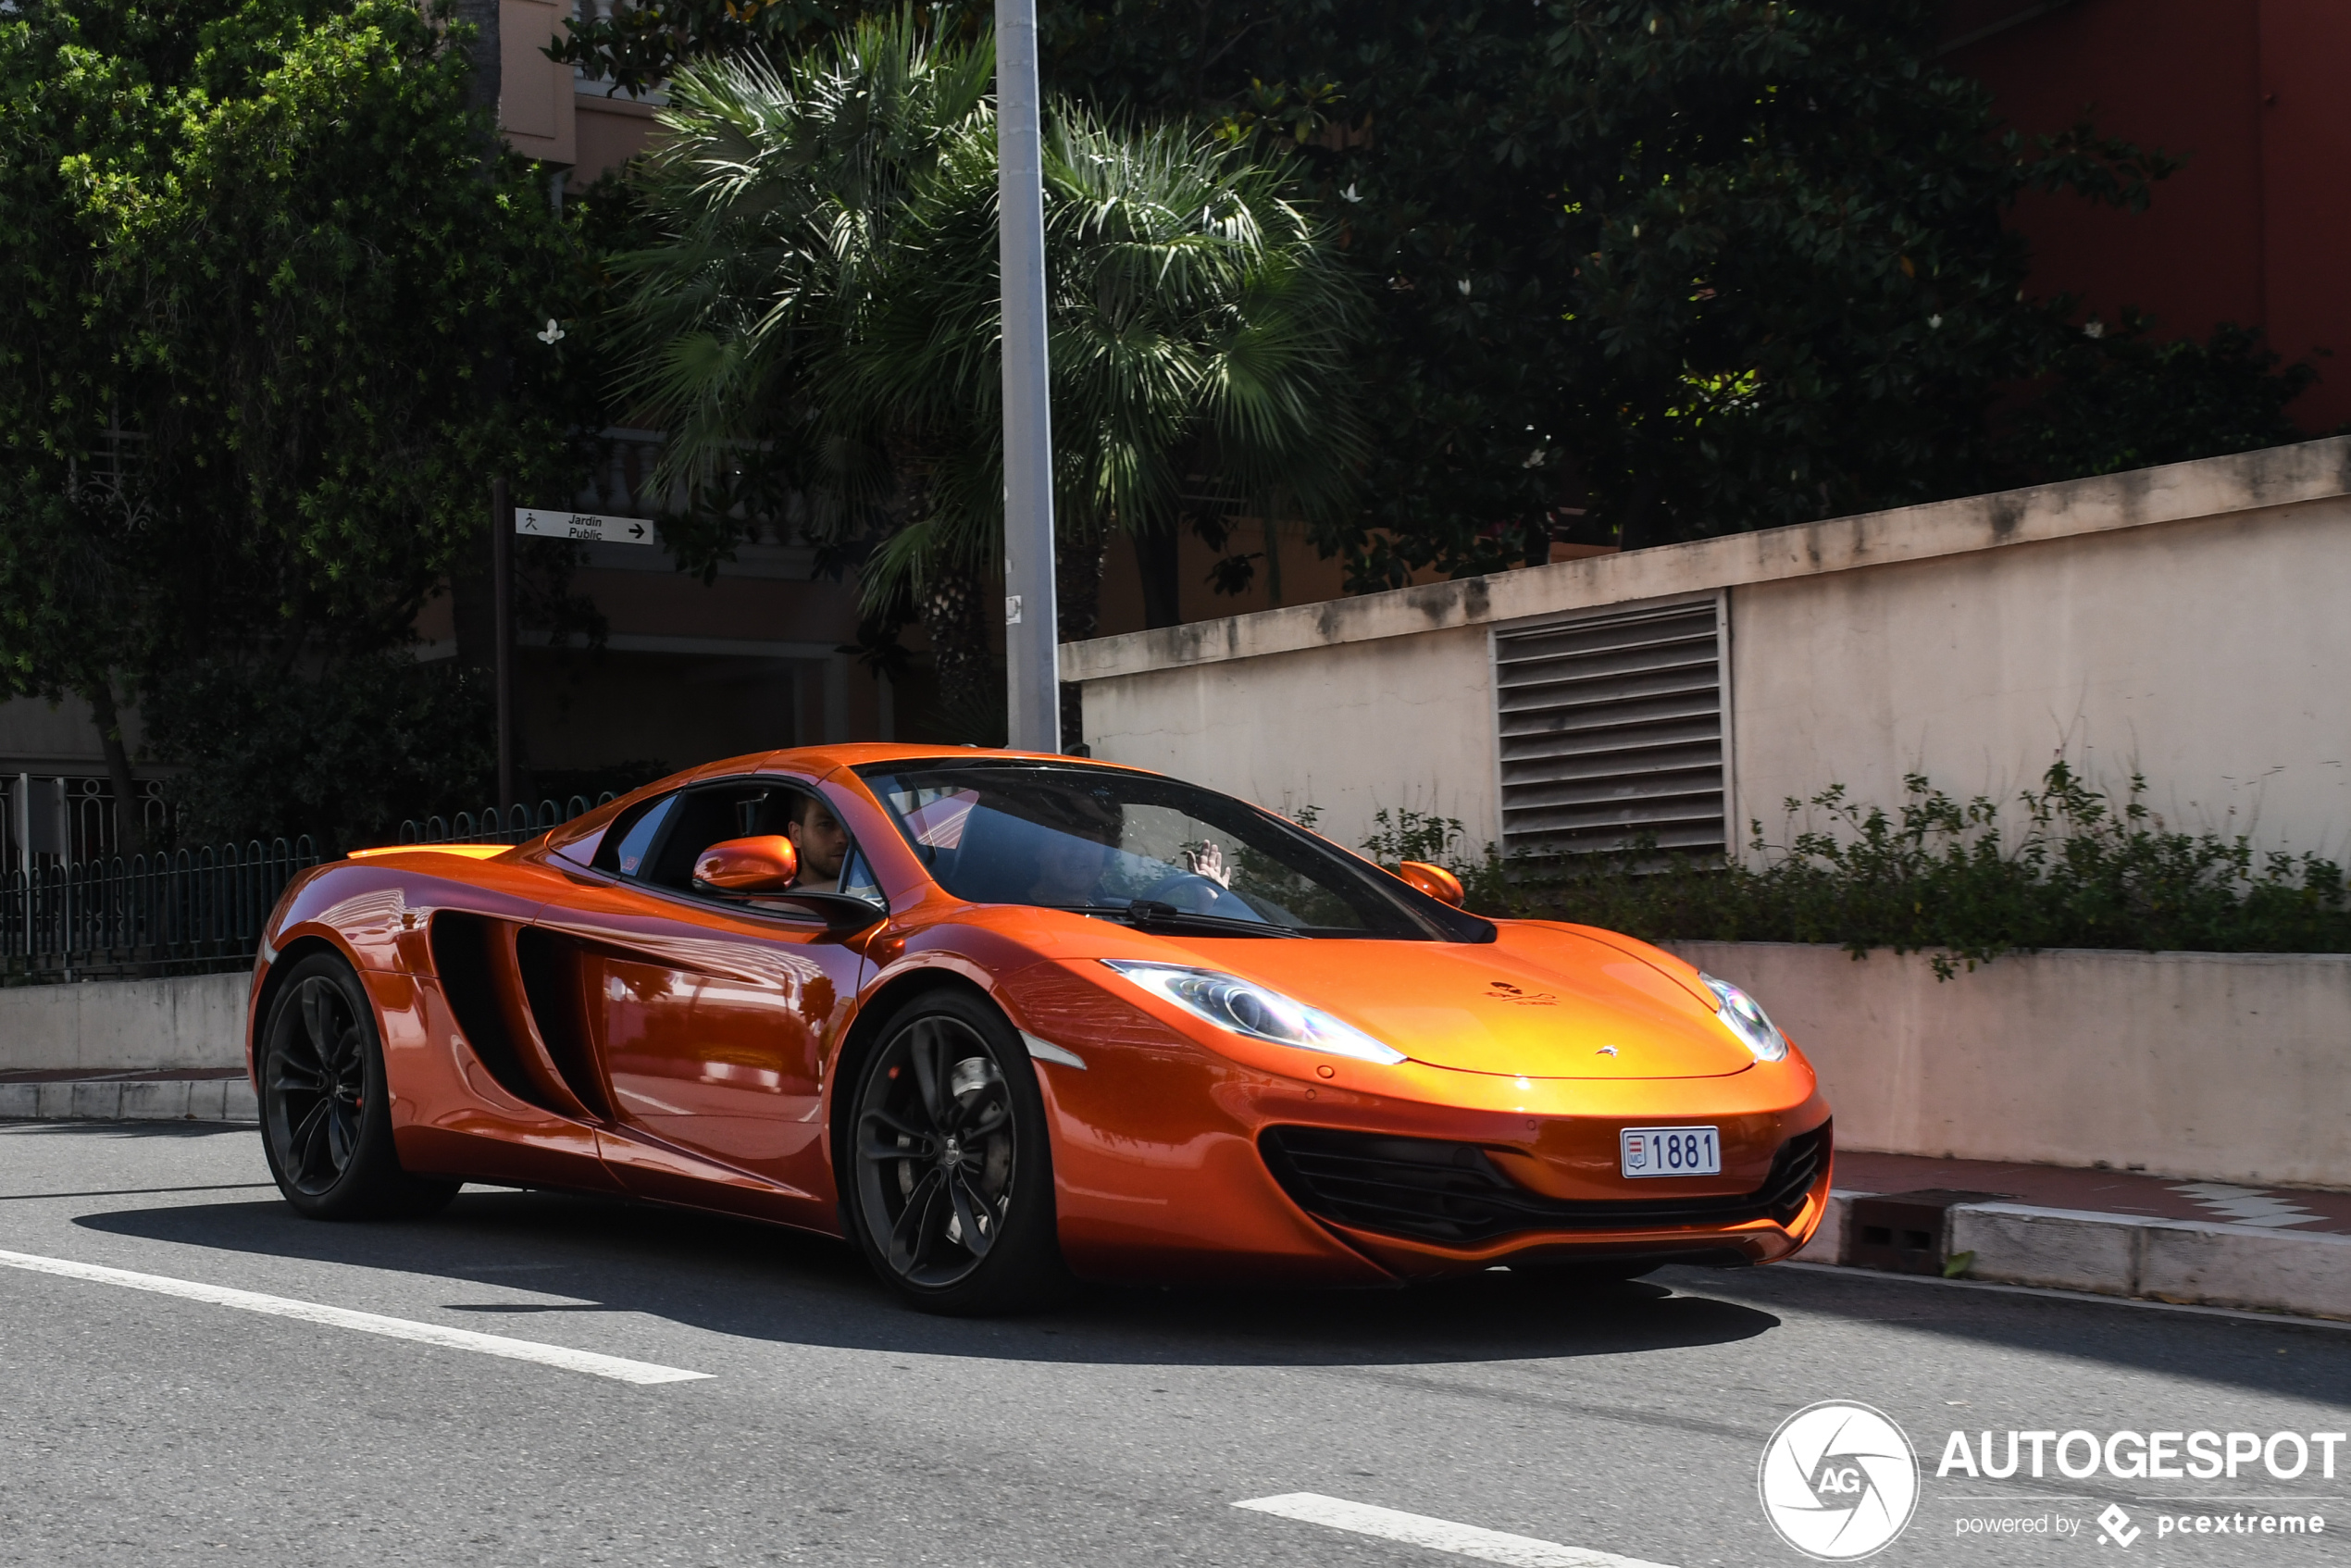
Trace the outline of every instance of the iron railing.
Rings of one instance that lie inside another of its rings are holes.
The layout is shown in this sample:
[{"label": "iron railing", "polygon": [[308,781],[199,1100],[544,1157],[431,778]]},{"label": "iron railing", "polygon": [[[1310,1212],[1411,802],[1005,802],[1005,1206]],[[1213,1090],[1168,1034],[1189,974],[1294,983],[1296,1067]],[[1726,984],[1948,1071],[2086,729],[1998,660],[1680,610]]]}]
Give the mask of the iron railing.
[{"label": "iron railing", "polygon": [[502,810],[493,805],[479,813],[460,812],[451,818],[436,815],[421,821],[413,818],[402,822],[397,841],[404,844],[467,843],[521,843],[542,832],[584,815],[616,798],[612,791],[603,791],[593,801],[577,793],[561,804],[551,799],[542,800],[536,809],[518,802]]},{"label": "iron railing", "polygon": [[[122,857],[95,856],[81,860],[32,855],[31,865],[0,873],[0,985],[229,971],[251,965],[270,912],[293,876],[324,859],[309,836],[305,838]],[[560,805],[553,800],[403,822],[399,843],[519,843],[616,798],[608,790],[593,801],[577,794]]]},{"label": "iron railing", "polygon": [[46,860],[7,875],[0,890],[0,980],[10,984],[223,971],[251,965],[265,923],[288,881],[321,858],[306,835],[290,844],[286,840],[81,861]]}]

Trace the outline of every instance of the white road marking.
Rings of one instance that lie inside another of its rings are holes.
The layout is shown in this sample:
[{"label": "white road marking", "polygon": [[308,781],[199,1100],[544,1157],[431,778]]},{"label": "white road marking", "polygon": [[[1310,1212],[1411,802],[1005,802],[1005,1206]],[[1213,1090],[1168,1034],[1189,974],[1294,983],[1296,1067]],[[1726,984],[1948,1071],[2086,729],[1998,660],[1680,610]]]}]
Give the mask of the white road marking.
[{"label": "white road marking", "polygon": [[1606,1552],[1587,1549],[1312,1493],[1292,1493],[1235,1502],[1233,1506],[1518,1568],[1658,1568],[1661,1565]]},{"label": "white road marking", "polygon": [[713,1375],[537,1342],[67,1260],[0,1251],[0,1265],[74,1279],[114,1285],[205,1303],[577,1371],[637,1385],[654,1385],[708,1378]]}]

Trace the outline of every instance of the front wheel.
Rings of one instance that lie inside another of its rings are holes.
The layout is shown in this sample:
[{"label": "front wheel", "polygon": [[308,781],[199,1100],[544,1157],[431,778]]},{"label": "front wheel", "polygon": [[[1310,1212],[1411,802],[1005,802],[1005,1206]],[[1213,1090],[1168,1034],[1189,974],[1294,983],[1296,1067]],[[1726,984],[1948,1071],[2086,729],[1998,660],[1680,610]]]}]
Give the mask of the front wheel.
[{"label": "front wheel", "polygon": [[957,992],[933,992],[914,1001],[889,1019],[859,1077],[851,1130],[850,1229],[881,1278],[912,1306],[936,1313],[975,1316],[1036,1306],[1061,1293],[1067,1282],[1058,1250],[1051,1159],[1041,1094],[1016,1030],[987,1002]]},{"label": "front wheel", "polygon": [[416,1178],[401,1169],[393,1145],[386,1073],[373,1014],[357,974],[338,955],[321,952],[302,959],[284,980],[273,1002],[257,1054],[265,1151],[273,1177],[289,1204],[306,1217],[328,1220],[419,1215],[435,1212],[454,1198],[459,1183]]}]

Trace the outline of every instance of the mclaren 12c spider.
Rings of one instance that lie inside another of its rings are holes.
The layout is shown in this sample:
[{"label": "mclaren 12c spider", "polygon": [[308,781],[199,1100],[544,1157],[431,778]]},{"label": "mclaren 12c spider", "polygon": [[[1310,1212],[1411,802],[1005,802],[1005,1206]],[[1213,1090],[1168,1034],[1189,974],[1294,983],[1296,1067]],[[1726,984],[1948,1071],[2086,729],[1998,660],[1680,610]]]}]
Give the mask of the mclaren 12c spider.
[{"label": "mclaren 12c spider", "polygon": [[666,779],[518,846],[452,845],[364,851],[305,873],[271,915],[254,977],[247,1039],[271,1171],[291,1205],[319,1219],[432,1212],[465,1181],[566,1188],[726,1212],[849,1238],[903,1300],[936,1312],[1001,1312],[1047,1298],[1070,1278],[1389,1285],[1492,1266],[1625,1278],[1670,1262],[1738,1266],[1787,1257],[1818,1225],[1831,1183],[1831,1119],[1809,1064],[1748,996],[1654,947],[1594,927],[1465,914],[1459,884],[1435,865],[1385,869],[1270,812],[1151,772],[1046,754],[847,744],[727,760]]}]

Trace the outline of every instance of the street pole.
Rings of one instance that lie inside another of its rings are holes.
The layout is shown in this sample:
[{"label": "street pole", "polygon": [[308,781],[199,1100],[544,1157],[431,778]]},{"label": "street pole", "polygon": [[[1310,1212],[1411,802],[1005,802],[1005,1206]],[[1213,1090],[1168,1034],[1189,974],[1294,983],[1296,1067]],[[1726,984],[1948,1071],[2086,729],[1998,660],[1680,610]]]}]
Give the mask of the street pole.
[{"label": "street pole", "polygon": [[1041,176],[1040,125],[1035,0],[997,0],[998,118],[1004,446],[1008,744],[1016,749],[1052,753],[1061,751],[1056,587]]},{"label": "street pole", "polygon": [[506,480],[502,478],[491,482],[492,583],[494,654],[493,666],[497,736],[498,808],[502,815],[516,803],[513,693],[513,572],[514,524]]}]

